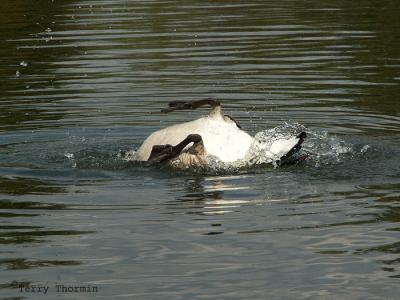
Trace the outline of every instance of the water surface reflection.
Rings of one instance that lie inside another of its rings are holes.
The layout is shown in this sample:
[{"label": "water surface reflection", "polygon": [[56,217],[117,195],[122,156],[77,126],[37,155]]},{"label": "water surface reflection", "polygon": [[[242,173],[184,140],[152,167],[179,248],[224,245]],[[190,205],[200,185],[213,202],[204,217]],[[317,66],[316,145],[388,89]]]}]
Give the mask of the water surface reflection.
[{"label": "water surface reflection", "polygon": [[[399,88],[399,7],[395,0],[351,2],[341,1],[250,1],[239,3],[224,0],[180,3],[171,1],[35,1],[3,1],[0,23],[0,77],[4,91],[0,95],[0,286],[3,296],[15,299],[27,296],[15,292],[19,283],[33,284],[54,282],[94,284],[101,286],[99,296],[106,298],[174,299],[213,298],[223,299],[324,298],[395,299],[399,278],[398,212],[399,184]],[[138,146],[149,133],[166,126],[198,117],[205,111],[179,112],[167,116],[158,112],[171,100],[204,98],[212,96],[223,100],[227,111],[251,134],[286,123],[305,125],[310,133],[305,149],[311,158],[300,166],[276,169],[264,167],[221,173],[182,172],[127,163],[119,154]]]}]

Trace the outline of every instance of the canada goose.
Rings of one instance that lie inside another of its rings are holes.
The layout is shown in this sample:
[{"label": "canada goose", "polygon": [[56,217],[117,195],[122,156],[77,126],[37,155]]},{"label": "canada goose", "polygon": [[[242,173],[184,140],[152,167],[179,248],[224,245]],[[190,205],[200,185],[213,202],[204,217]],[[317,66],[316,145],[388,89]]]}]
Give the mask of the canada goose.
[{"label": "canada goose", "polygon": [[221,109],[221,105],[219,101],[212,99],[206,99],[195,101],[176,101],[169,103],[169,107],[161,111],[167,113],[177,110],[194,109],[208,104],[212,109],[210,113],[206,116],[193,121],[174,125],[157,131],[151,134],[143,143],[135,154],[135,159],[141,161],[146,161],[153,163],[168,162],[177,167],[184,168],[192,166],[207,166],[207,156],[213,156],[225,163],[232,163],[246,159],[251,155],[249,150],[255,145],[264,150],[270,156],[271,160],[279,163],[283,163],[295,153],[299,151],[306,135],[304,131],[297,135],[287,139],[279,139],[272,142],[267,149],[241,128],[239,124],[231,117],[223,114]]}]

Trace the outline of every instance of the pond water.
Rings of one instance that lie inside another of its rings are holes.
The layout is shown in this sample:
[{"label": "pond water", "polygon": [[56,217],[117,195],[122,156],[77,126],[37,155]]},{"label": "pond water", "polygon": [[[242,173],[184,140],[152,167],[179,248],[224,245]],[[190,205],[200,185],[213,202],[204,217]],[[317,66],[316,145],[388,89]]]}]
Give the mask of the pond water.
[{"label": "pond water", "polygon": [[[395,0],[335,1],[238,1],[220,0],[216,1],[38,0],[2,1],[0,24],[0,209],[0,296],[4,299],[43,299],[43,293],[19,287],[49,286],[47,298],[78,299],[96,298],[113,299],[392,299],[397,298],[400,273],[400,163],[399,159],[400,117],[400,8]],[[310,158],[300,165],[277,168],[266,166],[209,172],[179,171],[166,167],[149,167],[124,160],[124,152],[138,147],[151,132],[172,124],[191,120],[207,113],[207,109],[176,112],[166,115],[159,112],[169,101],[201,99],[214,96],[222,101],[225,109],[251,134],[276,127],[305,127],[309,137],[303,146]],[[96,287],[98,292],[56,292],[55,284]]]}]

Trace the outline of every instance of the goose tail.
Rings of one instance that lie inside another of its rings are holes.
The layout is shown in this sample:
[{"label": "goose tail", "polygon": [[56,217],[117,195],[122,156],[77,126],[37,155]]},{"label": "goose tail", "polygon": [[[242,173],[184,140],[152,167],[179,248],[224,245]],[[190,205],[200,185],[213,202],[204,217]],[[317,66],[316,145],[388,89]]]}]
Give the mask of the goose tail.
[{"label": "goose tail", "polygon": [[300,160],[306,159],[305,155],[299,157],[294,154],[298,153],[301,150],[303,142],[307,136],[306,132],[302,132],[294,137],[288,139],[284,139],[276,140],[271,146],[270,150],[275,156],[279,158],[276,162],[279,165],[286,165],[296,163]]}]

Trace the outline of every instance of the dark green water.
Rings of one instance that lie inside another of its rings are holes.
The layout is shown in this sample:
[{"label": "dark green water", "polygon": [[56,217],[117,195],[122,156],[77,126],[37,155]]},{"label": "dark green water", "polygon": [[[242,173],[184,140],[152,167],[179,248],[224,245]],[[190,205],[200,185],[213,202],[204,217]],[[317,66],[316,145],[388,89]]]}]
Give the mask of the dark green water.
[{"label": "dark green water", "polygon": [[[400,7],[396,0],[332,1],[160,1],[19,0],[0,2],[0,293],[1,299],[92,299],[376,299],[397,299],[400,274],[400,149]],[[180,172],[166,168],[150,168],[124,161],[120,153],[139,146],[149,133],[165,126],[199,117],[206,111],[181,112],[165,115],[158,112],[171,100],[198,99],[210,96],[222,99],[225,108],[251,134],[289,122],[306,126],[310,135],[304,147],[311,159],[299,166],[276,169],[266,166],[233,172],[209,173]],[[98,293],[57,293],[54,284],[98,287]],[[21,285],[50,285],[47,295],[19,290]]]}]

